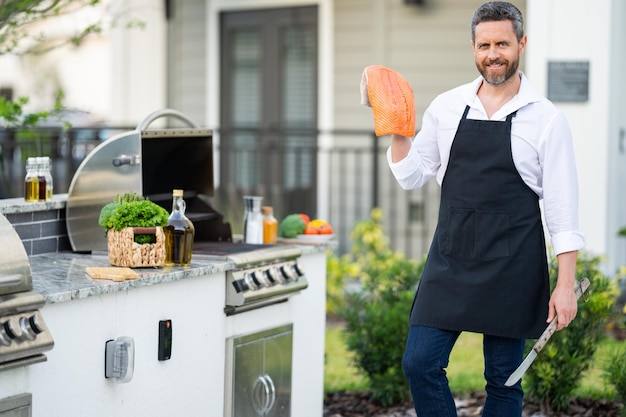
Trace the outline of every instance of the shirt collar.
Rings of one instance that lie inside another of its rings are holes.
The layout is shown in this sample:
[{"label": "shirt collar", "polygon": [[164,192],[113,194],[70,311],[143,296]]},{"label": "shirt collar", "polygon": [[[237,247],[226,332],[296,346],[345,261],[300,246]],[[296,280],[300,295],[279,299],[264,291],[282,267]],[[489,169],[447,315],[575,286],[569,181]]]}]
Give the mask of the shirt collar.
[{"label": "shirt collar", "polygon": [[[504,111],[507,115],[527,105],[536,102],[541,101],[543,97],[538,94],[523,72],[520,71],[521,82],[518,94],[507,103],[497,113]],[[478,102],[477,92],[483,80],[483,76],[479,76],[473,81],[465,86],[468,87],[463,90],[462,94],[464,102],[471,107],[476,107]]]}]

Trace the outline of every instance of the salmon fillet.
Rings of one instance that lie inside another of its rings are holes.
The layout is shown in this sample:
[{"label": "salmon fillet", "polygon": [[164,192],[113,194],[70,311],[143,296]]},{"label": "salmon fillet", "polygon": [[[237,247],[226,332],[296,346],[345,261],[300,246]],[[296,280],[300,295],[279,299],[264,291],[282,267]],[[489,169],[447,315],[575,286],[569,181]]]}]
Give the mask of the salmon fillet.
[{"label": "salmon fillet", "polygon": [[373,109],[375,136],[382,136],[392,134],[396,134],[412,138],[415,134],[415,108],[413,92],[409,82],[399,73],[389,68],[379,65],[372,65],[365,68],[361,82],[361,103]]}]

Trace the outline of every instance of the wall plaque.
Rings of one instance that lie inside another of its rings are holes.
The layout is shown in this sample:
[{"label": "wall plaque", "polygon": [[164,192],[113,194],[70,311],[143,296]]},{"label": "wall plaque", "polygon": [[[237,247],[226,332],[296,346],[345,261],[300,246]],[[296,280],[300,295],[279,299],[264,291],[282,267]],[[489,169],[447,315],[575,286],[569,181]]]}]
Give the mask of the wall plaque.
[{"label": "wall plaque", "polygon": [[584,102],[588,101],[589,85],[589,62],[575,62],[569,61],[563,62],[557,61],[555,62],[548,62],[548,99],[554,102]]}]

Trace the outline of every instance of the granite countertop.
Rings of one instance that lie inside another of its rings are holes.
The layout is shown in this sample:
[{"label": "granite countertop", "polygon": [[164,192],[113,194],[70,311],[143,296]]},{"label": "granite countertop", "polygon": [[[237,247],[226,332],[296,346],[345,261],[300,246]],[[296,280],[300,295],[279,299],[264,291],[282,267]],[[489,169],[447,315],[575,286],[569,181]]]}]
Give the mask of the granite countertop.
[{"label": "granite countertop", "polygon": [[[33,285],[33,292],[43,295],[47,304],[65,302],[142,287],[173,281],[225,272],[235,268],[235,263],[224,257],[210,255],[194,254],[190,265],[182,267],[177,266],[158,268],[138,268],[132,269],[139,274],[139,278],[120,282],[111,280],[93,279],[86,274],[85,267],[111,267],[106,252],[95,252],[91,254],[85,254],[70,252],[52,252],[43,254],[29,256]],[[15,213],[24,213],[64,208],[67,200],[67,194],[55,194],[50,202],[25,202],[23,198],[0,199],[0,213],[6,214]],[[287,239],[283,243],[299,246],[302,255],[322,252],[337,247],[337,241],[314,243]]]},{"label": "granite countertop", "polygon": [[111,267],[106,253],[81,254],[69,253],[52,253],[30,256],[29,260],[33,279],[33,291],[44,296],[47,304],[58,303],[116,292],[134,288],[155,285],[161,283],[224,272],[235,267],[234,263],[222,257],[194,254],[191,264],[187,266],[168,266],[161,268],[138,268],[132,269],[139,274],[139,278],[120,282],[116,282],[112,280],[92,279],[85,271],[85,267]]},{"label": "granite countertop", "polygon": [[[111,267],[106,252],[95,252],[91,254],[84,254],[69,252],[60,252],[29,256],[29,260],[33,282],[33,291],[44,296],[47,304],[66,302],[79,299],[106,294],[173,281],[225,272],[236,268],[235,263],[225,257],[200,254],[193,254],[191,265],[184,266],[168,266],[160,268],[136,268],[132,269],[139,274],[139,278],[118,282],[111,280],[93,279],[86,274],[85,267]],[[332,241],[322,245],[300,245],[301,255],[305,255],[322,252],[335,246],[336,242]]]}]

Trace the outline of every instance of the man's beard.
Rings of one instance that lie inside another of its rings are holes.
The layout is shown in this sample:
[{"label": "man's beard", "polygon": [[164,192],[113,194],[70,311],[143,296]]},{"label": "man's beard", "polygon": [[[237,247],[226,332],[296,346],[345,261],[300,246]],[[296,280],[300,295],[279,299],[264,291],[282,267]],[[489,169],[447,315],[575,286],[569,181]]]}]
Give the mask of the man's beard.
[{"label": "man's beard", "polygon": [[500,74],[492,76],[488,75],[487,65],[482,65],[476,62],[476,66],[479,72],[488,84],[495,86],[501,85],[508,81],[512,76],[516,74],[519,64],[519,59],[514,60],[507,65],[506,61],[502,61],[498,60],[490,62],[488,64],[500,63],[505,65],[505,70],[504,74],[500,75]]}]

